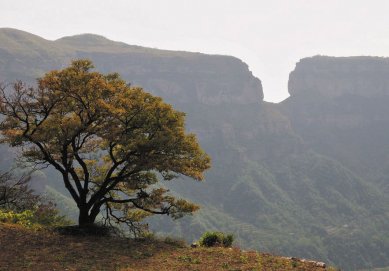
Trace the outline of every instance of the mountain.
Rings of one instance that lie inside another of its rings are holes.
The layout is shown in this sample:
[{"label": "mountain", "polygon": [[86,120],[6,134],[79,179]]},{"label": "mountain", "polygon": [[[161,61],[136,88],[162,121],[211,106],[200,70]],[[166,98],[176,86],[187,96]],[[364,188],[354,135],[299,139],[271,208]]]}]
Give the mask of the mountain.
[{"label": "mountain", "polygon": [[[99,72],[118,72],[133,85],[139,85],[187,114],[187,129],[197,135],[202,146],[212,158],[213,166],[202,183],[182,179],[166,184],[173,192],[201,204],[202,210],[193,216],[176,221],[157,216],[150,223],[155,230],[183,236],[190,241],[197,239],[205,230],[220,230],[234,233],[240,246],[280,254],[319,259],[347,270],[385,266],[389,265],[389,240],[387,234],[389,227],[389,197],[387,191],[387,169],[385,133],[388,129],[386,101],[386,80],[387,59],[370,57],[344,58],[314,57],[301,60],[291,74],[289,84],[290,98],[279,104],[264,102],[261,81],[254,77],[245,63],[235,57],[152,49],[111,41],[103,37],[89,34],[67,37],[52,42],[15,29],[0,29],[0,81],[23,80],[33,84],[35,79],[48,70],[66,67],[73,58],[91,58]],[[46,171],[46,184],[67,195],[58,179],[52,171]]]},{"label": "mountain", "polygon": [[[101,72],[119,72],[124,78],[128,78],[133,85],[141,84],[143,88],[149,89],[156,95],[162,96],[173,104],[190,104],[194,102],[202,104],[217,105],[222,103],[243,104],[255,103],[263,99],[261,82],[248,71],[248,66],[237,58],[217,55],[210,56],[198,53],[179,52],[160,50],[128,45],[118,42],[114,42],[100,36],[88,34],[62,38],[55,41],[49,41],[34,35],[21,31],[10,29],[0,29],[0,79],[4,81],[23,80],[31,83],[48,70],[67,66],[72,58],[90,58]],[[232,79],[231,74],[237,76]],[[235,92],[238,88],[241,92]]]}]

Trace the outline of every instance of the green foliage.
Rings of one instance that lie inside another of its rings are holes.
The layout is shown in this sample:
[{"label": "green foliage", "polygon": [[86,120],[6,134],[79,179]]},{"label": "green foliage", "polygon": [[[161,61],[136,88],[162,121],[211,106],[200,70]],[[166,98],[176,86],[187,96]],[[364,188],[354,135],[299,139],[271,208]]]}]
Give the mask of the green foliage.
[{"label": "green foliage", "polygon": [[210,167],[210,158],[201,148],[194,134],[188,134],[185,130],[185,114],[175,110],[161,98],[152,95],[141,88],[128,85],[117,73],[105,74],[94,72],[92,62],[86,59],[74,60],[70,66],[62,70],[50,71],[38,80],[38,87],[28,87],[20,80],[13,85],[12,94],[4,85],[0,85],[0,111],[5,117],[1,124],[2,141],[12,146],[23,147],[22,156],[26,162],[51,166],[61,174],[65,186],[79,209],[79,224],[83,226],[94,223],[98,215],[102,212],[108,222],[125,223],[132,228],[145,218],[153,214],[166,214],[176,219],[195,211],[200,207],[183,199],[178,199],[168,194],[168,190],[158,185],[160,179],[168,181],[180,175],[187,176],[199,181],[204,179],[204,171]]},{"label": "green foliage", "polygon": [[1,192],[0,197],[0,222],[20,224],[26,227],[40,228],[41,227],[54,227],[66,225],[70,223],[64,216],[59,215],[59,212],[54,204],[43,196],[37,195],[33,190],[29,188],[30,183],[30,179],[29,175],[24,176],[17,178],[10,172],[0,174],[0,188]]},{"label": "green foliage", "polygon": [[16,212],[16,211],[0,209],[0,222],[7,223],[12,223],[21,225],[30,228],[56,227],[67,225],[70,223],[62,216],[58,215],[58,211],[50,204],[49,205],[42,205],[38,207],[31,210],[25,210],[21,212]]},{"label": "green foliage", "polygon": [[234,240],[234,238],[232,234],[225,234],[221,232],[205,232],[201,237],[199,241],[200,246],[210,247],[219,246],[227,247],[231,247]]},{"label": "green foliage", "polygon": [[34,214],[32,210],[26,210],[20,213],[18,213],[13,211],[9,211],[1,210],[0,208],[0,222],[6,223],[10,223],[19,224],[27,227],[31,227],[34,223],[33,222],[34,218]]}]

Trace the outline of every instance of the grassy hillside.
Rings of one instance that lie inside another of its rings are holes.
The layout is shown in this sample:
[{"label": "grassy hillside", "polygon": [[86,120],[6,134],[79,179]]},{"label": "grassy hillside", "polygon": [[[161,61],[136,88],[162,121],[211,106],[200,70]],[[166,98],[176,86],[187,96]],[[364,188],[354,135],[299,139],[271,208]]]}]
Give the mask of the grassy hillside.
[{"label": "grassy hillside", "polygon": [[173,271],[196,270],[209,271],[224,270],[286,270],[313,271],[336,270],[332,268],[323,268],[314,263],[266,254],[254,251],[243,251],[238,248],[190,248],[177,241],[170,239],[163,239],[131,240],[117,237],[75,236],[61,235],[55,232],[48,230],[32,231],[17,225],[0,223],[0,271],[32,270],[39,271],[53,270],[86,271],[96,270],[107,271],[115,270],[119,271],[142,270],[165,270]]}]

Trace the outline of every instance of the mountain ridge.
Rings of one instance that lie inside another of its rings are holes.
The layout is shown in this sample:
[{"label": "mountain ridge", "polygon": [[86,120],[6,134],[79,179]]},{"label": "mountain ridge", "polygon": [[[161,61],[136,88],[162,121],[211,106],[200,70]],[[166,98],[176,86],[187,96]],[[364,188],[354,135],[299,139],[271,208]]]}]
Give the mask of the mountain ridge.
[{"label": "mountain ridge", "polygon": [[[9,46],[9,42],[3,42],[4,33],[11,33],[15,32],[18,37],[29,37],[25,39],[18,38],[15,42],[23,44],[28,42],[30,37],[36,39],[36,35],[29,35],[22,31],[9,29],[0,29],[0,57],[2,67],[0,67],[0,80],[5,80],[5,69],[12,75],[7,74],[7,81],[19,79],[34,83],[35,79],[42,75],[45,71],[68,65],[69,59],[82,58],[92,58],[96,67],[104,72],[115,72],[119,68],[124,77],[131,77],[132,73],[146,73],[153,78],[145,83],[146,78],[142,78],[143,87],[152,91],[156,88],[160,91],[153,94],[162,95],[158,92],[170,91],[177,93],[181,91],[183,82],[170,82],[160,77],[172,72],[187,74],[190,70],[192,77],[184,78],[196,92],[196,99],[217,104],[231,101],[241,103],[253,103],[263,100],[263,92],[260,80],[254,77],[248,69],[248,65],[235,57],[218,55],[207,55],[199,53],[179,52],[127,45],[123,43],[111,41],[100,36],[88,34],[74,36],[54,41],[40,40],[45,45],[34,49],[17,62],[12,59],[12,54],[19,54],[19,50],[15,50],[15,46]],[[228,75],[233,68],[236,74],[246,76],[248,83],[238,88],[235,83]],[[206,80],[226,80],[223,88],[205,85],[199,80],[205,76],[210,78]],[[77,48],[77,44],[66,44],[71,40],[81,42],[93,37],[92,42]],[[33,65],[34,60],[37,64],[34,70],[26,72],[24,67]],[[240,88],[245,91],[244,96],[233,91]],[[92,43],[96,39],[104,42],[101,44]],[[27,52],[29,47],[25,45],[22,49]],[[208,66],[207,70],[200,69],[204,65]],[[141,59],[149,59],[142,63]],[[22,63],[28,59],[29,63]],[[158,65],[153,63],[158,60]],[[156,60],[150,61],[151,57]],[[159,86],[164,84],[163,89]],[[139,82],[130,82],[135,84]]]}]

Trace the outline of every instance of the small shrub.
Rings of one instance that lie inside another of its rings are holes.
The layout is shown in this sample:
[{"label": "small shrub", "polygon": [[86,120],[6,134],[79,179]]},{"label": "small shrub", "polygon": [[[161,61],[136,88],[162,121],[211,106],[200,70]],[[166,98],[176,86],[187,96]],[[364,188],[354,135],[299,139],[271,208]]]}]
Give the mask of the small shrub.
[{"label": "small shrub", "polygon": [[27,227],[31,227],[34,223],[34,215],[32,210],[28,210],[18,213],[14,211],[10,211],[2,210],[0,208],[0,222],[6,223],[10,223],[22,225]]},{"label": "small shrub", "polygon": [[12,210],[4,210],[0,209],[0,222],[7,223],[12,223],[21,225],[26,227],[33,228],[54,227],[66,225],[70,223],[63,216],[59,216],[57,210],[51,205],[41,205],[37,207],[30,210],[26,210],[19,212]]},{"label": "small shrub", "polygon": [[205,232],[202,236],[199,241],[200,246],[210,247],[219,246],[227,247],[231,247],[233,242],[234,238],[232,234],[227,234],[227,235],[221,232]]},{"label": "small shrub", "polygon": [[241,263],[248,263],[249,258],[248,257],[247,255],[240,255],[240,259]]},{"label": "small shrub", "polygon": [[200,260],[196,258],[192,258],[191,256],[180,256],[179,255],[178,260],[181,261],[193,264],[200,264],[201,262]]},{"label": "small shrub", "polygon": [[60,216],[55,204],[44,197],[39,195],[36,195],[33,190],[29,188],[30,177],[29,173],[20,177],[16,177],[10,172],[0,172],[0,222],[7,223],[16,223],[31,228],[54,227],[68,225],[71,223],[64,216]]},{"label": "small shrub", "polygon": [[224,236],[223,241],[223,246],[226,247],[231,247],[233,243],[234,239],[233,235],[231,234],[226,234],[228,235]]}]

